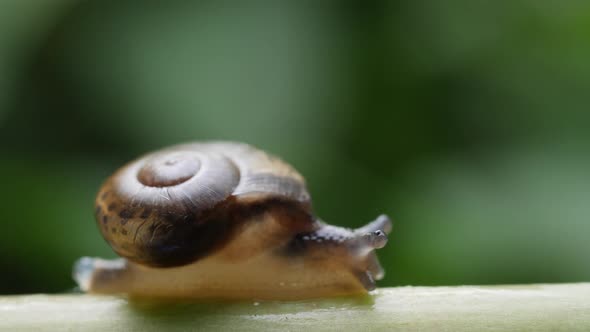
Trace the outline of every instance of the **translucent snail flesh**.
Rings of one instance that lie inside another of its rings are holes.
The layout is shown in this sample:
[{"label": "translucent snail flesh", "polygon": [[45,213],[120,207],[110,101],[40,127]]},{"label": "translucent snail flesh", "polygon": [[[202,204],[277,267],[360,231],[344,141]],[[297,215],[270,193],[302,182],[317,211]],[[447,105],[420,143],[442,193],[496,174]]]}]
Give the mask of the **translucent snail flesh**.
[{"label": "translucent snail flesh", "polygon": [[114,260],[83,257],[74,266],[74,277],[82,290],[92,293],[123,294],[138,296],[180,298],[225,298],[298,299],[366,293],[375,288],[375,280],[381,279],[384,274],[374,250],[385,246],[392,222],[383,215],[367,225],[354,230],[328,225],[314,215],[304,180],[298,172],[281,160],[246,144],[227,142],[205,142],[179,145],[151,153],[122,167],[103,184],[96,198],[96,222],[104,238],[121,258]]}]

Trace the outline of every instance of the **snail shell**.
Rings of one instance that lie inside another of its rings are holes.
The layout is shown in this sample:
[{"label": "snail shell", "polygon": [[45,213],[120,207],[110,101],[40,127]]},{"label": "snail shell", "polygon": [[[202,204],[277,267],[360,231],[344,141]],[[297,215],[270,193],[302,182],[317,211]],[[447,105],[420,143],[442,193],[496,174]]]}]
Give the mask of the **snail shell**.
[{"label": "snail shell", "polygon": [[111,261],[89,258],[80,259],[74,269],[74,277],[82,290],[98,293],[127,293],[131,295],[177,297],[210,297],[292,299],[360,293],[375,289],[375,281],[383,277],[383,272],[374,250],[385,246],[392,223],[384,214],[372,222],[355,230],[325,224],[312,213],[310,197],[303,178],[296,170],[278,158],[245,144],[230,142],[206,142],[178,145],[148,154],[126,165],[105,181],[96,198],[96,221],[104,238],[122,259]]},{"label": "snail shell", "polygon": [[[175,146],[147,155],[132,162],[109,178],[98,193],[96,204],[97,222],[104,238],[119,255],[132,261],[152,266],[166,267],[186,264],[206,255],[229,239],[232,232],[244,218],[244,214],[272,201],[289,204],[302,215],[310,213],[310,198],[301,175],[290,166],[277,158],[244,144],[234,143],[194,143]],[[314,229],[313,219],[309,216],[299,220],[298,230]]]}]

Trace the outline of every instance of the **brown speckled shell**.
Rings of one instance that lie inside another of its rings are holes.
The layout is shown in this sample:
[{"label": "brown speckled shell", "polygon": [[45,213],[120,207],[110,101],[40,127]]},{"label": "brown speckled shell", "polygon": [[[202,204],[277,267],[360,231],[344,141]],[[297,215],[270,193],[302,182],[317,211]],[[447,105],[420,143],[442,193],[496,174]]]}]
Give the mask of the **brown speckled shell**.
[{"label": "brown speckled shell", "polygon": [[179,266],[190,263],[226,245],[247,216],[275,209],[288,216],[282,220],[293,223],[292,227],[298,232],[314,230],[317,226],[310,210],[310,198],[302,176],[290,166],[281,160],[246,144],[229,142],[210,142],[178,145],[155,152],[131,162],[120,169],[103,184],[96,198],[96,220],[103,237],[120,256],[145,265],[161,267]]}]

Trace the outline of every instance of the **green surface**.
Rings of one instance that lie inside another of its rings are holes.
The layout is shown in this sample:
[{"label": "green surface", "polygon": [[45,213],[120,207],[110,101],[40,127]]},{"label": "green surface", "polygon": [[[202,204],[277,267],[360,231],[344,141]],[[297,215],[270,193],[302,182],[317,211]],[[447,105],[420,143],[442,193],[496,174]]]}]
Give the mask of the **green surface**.
[{"label": "green surface", "polygon": [[206,330],[225,331],[337,331],[524,331],[587,331],[590,327],[590,283],[571,284],[506,286],[416,287],[384,288],[367,297],[313,300],[292,302],[192,303],[161,303],[142,301],[130,302],[124,298],[108,296],[74,295],[37,295],[0,297],[0,329],[40,331],[48,330],[122,331]]}]

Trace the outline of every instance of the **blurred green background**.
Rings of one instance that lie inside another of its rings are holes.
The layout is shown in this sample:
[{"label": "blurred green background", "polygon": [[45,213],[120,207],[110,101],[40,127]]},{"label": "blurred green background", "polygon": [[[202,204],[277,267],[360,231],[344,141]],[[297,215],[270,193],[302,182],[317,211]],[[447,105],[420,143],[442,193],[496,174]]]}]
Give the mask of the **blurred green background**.
[{"label": "blurred green background", "polygon": [[590,179],[590,1],[517,0],[513,1],[400,1],[378,2],[346,1],[253,1],[246,3],[215,1],[171,1],[160,3],[139,1],[5,0],[0,2],[0,242],[0,293],[59,292],[74,288],[69,272],[75,259],[83,255],[115,257],[98,232],[93,220],[93,200],[100,183],[120,165],[142,153],[177,142],[206,139],[227,139],[247,142],[281,156],[306,176],[317,214],[330,223],[358,227],[383,212],[397,220],[389,245],[379,253],[388,274],[380,285],[442,285],[589,281]]}]

